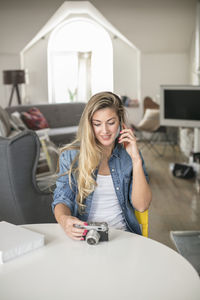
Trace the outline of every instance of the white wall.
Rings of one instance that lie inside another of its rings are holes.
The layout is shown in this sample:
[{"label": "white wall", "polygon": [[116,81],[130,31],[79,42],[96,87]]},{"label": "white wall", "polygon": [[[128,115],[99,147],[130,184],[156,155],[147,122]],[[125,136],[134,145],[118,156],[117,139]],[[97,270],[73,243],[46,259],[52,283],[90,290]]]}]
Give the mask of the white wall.
[{"label": "white wall", "polygon": [[[140,58],[140,52],[138,49],[134,49],[126,44],[120,39],[116,38],[117,39],[113,39],[113,57],[114,79],[114,93],[121,95],[125,95],[133,99],[137,99],[141,102],[140,70],[141,65]],[[126,109],[127,113],[128,122],[134,124],[138,124],[142,117],[142,106],[140,103],[139,107],[134,108],[130,107]]]},{"label": "white wall", "polygon": [[140,94],[139,87],[140,79],[140,72],[139,68],[140,62],[139,50],[132,48],[126,44],[118,38],[114,38],[113,41],[113,56],[114,78],[114,91],[119,94],[128,96],[132,98],[138,98]]},{"label": "white wall", "polygon": [[27,70],[28,78],[28,83],[25,87],[24,92],[24,96],[23,103],[48,103],[48,93],[47,70],[47,50],[48,36],[44,37],[46,38],[41,39],[29,49],[28,49],[23,57],[24,58],[23,63],[23,67]]},{"label": "white wall", "polygon": [[196,72],[197,66],[195,46],[195,34],[193,34],[193,36],[190,48],[189,55],[189,72],[190,84],[198,84],[198,76]]},{"label": "white wall", "polygon": [[142,100],[146,96],[152,97],[155,101],[159,102],[160,85],[165,84],[189,84],[189,54],[185,53],[176,53],[178,54],[170,53],[155,53],[153,54],[142,54],[141,59],[141,80]]},{"label": "white wall", "polygon": [[[20,69],[20,59],[19,55],[15,54],[1,54],[0,52],[0,106],[4,107],[8,106],[10,95],[12,87],[11,85],[4,85],[3,82],[3,70],[11,70]],[[14,93],[12,105],[16,104],[16,92]]]}]

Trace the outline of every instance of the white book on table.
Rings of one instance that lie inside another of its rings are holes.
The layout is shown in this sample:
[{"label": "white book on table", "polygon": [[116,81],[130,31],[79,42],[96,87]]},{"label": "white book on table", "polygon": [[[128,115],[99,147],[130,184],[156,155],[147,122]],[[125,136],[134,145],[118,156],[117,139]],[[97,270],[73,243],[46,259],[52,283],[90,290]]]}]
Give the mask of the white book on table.
[{"label": "white book on table", "polygon": [[0,225],[0,264],[4,263],[10,260],[29,252],[33,250],[43,246],[44,244],[44,235],[42,234],[37,233],[30,230],[1,220]]}]

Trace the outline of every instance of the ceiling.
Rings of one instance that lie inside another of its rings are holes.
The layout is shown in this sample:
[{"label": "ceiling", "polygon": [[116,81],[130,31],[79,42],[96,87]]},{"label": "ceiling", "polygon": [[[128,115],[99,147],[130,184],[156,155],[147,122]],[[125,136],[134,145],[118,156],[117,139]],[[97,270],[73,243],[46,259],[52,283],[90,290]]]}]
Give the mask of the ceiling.
[{"label": "ceiling", "polygon": [[[196,4],[197,0],[105,0],[92,0],[90,1],[104,16],[114,26],[144,53],[173,53],[188,52],[190,47],[195,28]],[[46,23],[49,19],[61,5],[65,1],[61,0],[0,0],[0,54],[19,53]]]}]

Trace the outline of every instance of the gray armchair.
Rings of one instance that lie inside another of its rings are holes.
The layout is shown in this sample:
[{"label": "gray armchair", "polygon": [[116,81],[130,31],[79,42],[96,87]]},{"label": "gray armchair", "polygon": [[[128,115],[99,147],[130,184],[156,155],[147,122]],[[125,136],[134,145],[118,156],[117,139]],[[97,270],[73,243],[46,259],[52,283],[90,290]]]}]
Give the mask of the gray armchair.
[{"label": "gray armchair", "polygon": [[39,188],[36,181],[36,170],[39,158],[40,150],[40,142],[38,136],[32,131],[26,130],[12,138],[6,138],[0,137],[0,222],[2,220],[16,224],[51,223],[55,222],[55,220],[51,209],[52,193],[48,192],[42,192]]}]

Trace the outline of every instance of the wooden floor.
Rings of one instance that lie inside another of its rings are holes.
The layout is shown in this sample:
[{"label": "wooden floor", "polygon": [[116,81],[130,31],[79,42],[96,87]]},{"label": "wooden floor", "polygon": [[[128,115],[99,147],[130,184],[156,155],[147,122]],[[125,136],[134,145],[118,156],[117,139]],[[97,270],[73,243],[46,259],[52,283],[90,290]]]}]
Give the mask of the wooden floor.
[{"label": "wooden floor", "polygon": [[[170,230],[200,230],[200,194],[197,193],[195,186],[195,179],[189,180],[175,178],[169,169],[169,164],[176,162],[187,162],[186,159],[177,147],[175,149],[168,145],[164,154],[161,158],[154,152],[139,144],[139,148],[140,148],[145,161],[146,168],[150,178],[150,184],[153,196],[151,205],[149,211],[149,237],[170,247],[175,250],[176,249],[170,238]],[[161,152],[163,146],[157,145],[157,149]]]}]

